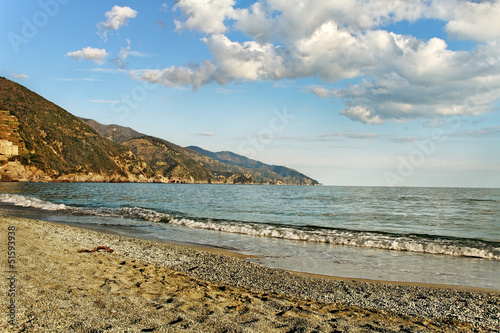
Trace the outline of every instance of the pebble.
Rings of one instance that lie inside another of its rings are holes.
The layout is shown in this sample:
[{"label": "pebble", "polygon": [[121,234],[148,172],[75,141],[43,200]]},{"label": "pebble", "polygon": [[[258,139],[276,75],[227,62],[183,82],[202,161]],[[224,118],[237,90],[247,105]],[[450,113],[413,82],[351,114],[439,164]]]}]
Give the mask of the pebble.
[{"label": "pebble", "polygon": [[297,298],[391,312],[400,315],[419,318],[423,321],[430,319],[443,322],[462,322],[472,324],[475,328],[492,332],[500,332],[500,295],[496,293],[486,293],[452,289],[444,289],[415,286],[408,286],[341,280],[334,280],[301,276],[288,271],[266,267],[246,260],[186,247],[180,247],[156,242],[94,232],[88,230],[71,228],[66,226],[40,222],[39,227],[46,231],[55,233],[64,240],[78,244],[83,248],[93,248],[97,246],[106,246],[114,249],[116,253],[128,257],[132,260],[138,260],[159,266],[163,266],[218,285],[241,287],[257,292],[289,295]]}]

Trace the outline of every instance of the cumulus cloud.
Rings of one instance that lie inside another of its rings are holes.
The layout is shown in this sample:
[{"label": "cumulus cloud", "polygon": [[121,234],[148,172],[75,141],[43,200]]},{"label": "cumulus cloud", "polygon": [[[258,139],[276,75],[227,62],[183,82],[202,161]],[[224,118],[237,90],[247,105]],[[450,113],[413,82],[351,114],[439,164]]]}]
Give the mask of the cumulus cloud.
[{"label": "cumulus cloud", "polygon": [[[488,45],[466,52],[456,52],[448,50],[444,41],[435,38],[426,42],[398,35],[392,35],[397,46],[390,63],[386,60],[387,66],[380,66],[368,72],[371,78],[360,83],[335,92],[336,96],[343,99],[350,105],[365,106],[371,115],[378,115],[380,120],[384,119],[402,120],[418,117],[427,117],[459,115],[479,115],[491,109],[500,92],[500,57],[492,58],[492,52],[496,52]],[[345,111],[345,115],[357,120],[365,121],[355,113]]]},{"label": "cumulus cloud", "polygon": [[247,9],[235,9],[233,16],[237,20],[235,27],[255,39],[266,37],[274,37],[283,40],[293,40],[305,38],[313,34],[316,29],[325,22],[333,21],[346,28],[353,33],[357,33],[383,25],[404,20],[413,21],[419,18],[428,16],[432,11],[427,0],[392,1],[378,0],[328,1],[320,0],[298,1],[292,2],[284,0],[269,0],[267,1],[259,1]]},{"label": "cumulus cloud", "polygon": [[446,25],[446,31],[453,37],[469,40],[473,40],[481,42],[486,42],[492,40],[496,40],[500,39],[500,8],[499,1],[466,2],[459,2],[457,5],[450,9],[453,13],[453,17]]},{"label": "cumulus cloud", "polygon": [[180,9],[188,18],[183,22],[175,20],[176,30],[189,29],[195,29],[209,34],[216,33],[224,33],[227,29],[227,28],[224,22],[227,18],[231,18],[233,13],[234,0],[178,0],[175,5],[174,9]]},{"label": "cumulus cloud", "polygon": [[70,52],[69,51],[66,55],[75,59],[80,60],[91,60],[98,64],[103,64],[105,61],[105,59],[108,54],[105,49],[99,49],[90,47],[86,47],[81,50]]},{"label": "cumulus cloud", "polygon": [[[419,0],[399,1],[377,0],[331,1],[315,0],[291,2],[284,0],[260,0],[246,8],[235,7],[235,0],[178,0],[174,8],[184,16],[176,22],[176,30],[193,29],[209,35],[201,40],[208,46],[213,58],[195,66],[166,68],[162,70],[137,71],[133,74],[135,78],[169,86],[193,86],[194,91],[204,84],[215,82],[223,85],[232,81],[276,80],[316,77],[331,84],[344,80],[352,84],[332,90],[318,86],[310,87],[309,91],[321,98],[335,98],[343,100],[347,107],[339,113],[354,120],[372,124],[379,124],[387,120],[402,121],[417,117],[432,118],[454,115],[479,115],[491,109],[500,94],[500,1]],[[413,22],[421,19],[433,19],[442,21],[450,38],[466,39],[478,43],[475,48],[465,51],[450,50],[445,40],[438,38],[420,39],[383,30],[386,26],[403,21]],[[244,34],[250,40],[232,41],[225,33],[236,30]]]},{"label": "cumulus cloud", "polygon": [[122,7],[115,5],[111,10],[105,13],[107,20],[97,24],[98,33],[105,42],[107,39],[107,33],[112,30],[117,30],[121,27],[127,24],[128,20],[137,16],[138,12],[126,6]]},{"label": "cumulus cloud", "polygon": [[208,45],[213,56],[219,72],[219,81],[224,83],[236,79],[241,79],[254,81],[267,79],[272,80],[280,79],[287,76],[289,71],[284,64],[285,60],[280,48],[268,43],[262,44],[252,41],[241,43],[232,41],[224,35],[218,34],[202,40]]},{"label": "cumulus cloud", "polygon": [[296,41],[292,50],[294,58],[297,64],[295,76],[299,76],[308,77],[318,75],[325,80],[330,81],[335,81],[346,78],[353,78],[361,75],[363,70],[376,64],[376,60],[373,53],[368,51],[369,46],[365,37],[358,38],[350,33],[345,29],[340,29],[334,21],[327,21],[321,25],[309,36]]}]

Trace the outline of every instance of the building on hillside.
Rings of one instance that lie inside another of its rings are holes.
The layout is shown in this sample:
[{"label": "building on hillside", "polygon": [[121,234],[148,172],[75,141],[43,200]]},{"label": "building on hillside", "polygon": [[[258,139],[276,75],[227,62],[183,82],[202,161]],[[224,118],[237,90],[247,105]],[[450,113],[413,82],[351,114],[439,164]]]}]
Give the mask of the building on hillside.
[{"label": "building on hillside", "polygon": [[13,115],[11,115],[9,111],[0,110],[0,138],[1,144],[0,153],[3,157],[29,153],[25,146],[24,140],[20,137],[19,123],[18,118]]},{"label": "building on hillside", "polygon": [[16,156],[19,155],[19,147],[16,145],[12,145],[14,144],[10,141],[6,140],[0,140],[0,155],[12,156]]}]

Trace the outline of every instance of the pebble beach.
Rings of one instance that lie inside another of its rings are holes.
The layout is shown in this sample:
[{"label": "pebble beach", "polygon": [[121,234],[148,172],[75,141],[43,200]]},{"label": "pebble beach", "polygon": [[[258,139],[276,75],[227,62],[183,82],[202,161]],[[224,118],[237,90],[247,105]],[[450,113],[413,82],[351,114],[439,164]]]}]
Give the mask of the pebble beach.
[{"label": "pebble beach", "polygon": [[[174,245],[98,232],[55,223],[1,216],[0,225],[2,232],[1,257],[6,269],[0,285],[2,292],[0,330],[9,332],[270,332],[500,332],[500,291],[475,289],[455,286],[437,286],[342,279],[313,276],[265,267],[249,261],[242,255],[214,249]],[[94,249],[100,245],[113,251],[80,252]],[[16,259],[12,267],[7,264],[10,257]]]}]

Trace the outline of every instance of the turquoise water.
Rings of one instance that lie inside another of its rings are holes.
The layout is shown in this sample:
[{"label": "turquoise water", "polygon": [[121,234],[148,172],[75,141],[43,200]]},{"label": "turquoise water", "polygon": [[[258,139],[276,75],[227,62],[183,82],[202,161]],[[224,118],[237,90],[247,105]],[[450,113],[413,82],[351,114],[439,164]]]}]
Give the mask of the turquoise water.
[{"label": "turquoise water", "polygon": [[144,184],[86,184],[0,183],[0,199],[3,208],[24,207],[24,213],[48,220],[111,230],[116,233],[159,240],[215,246],[260,256],[256,261],[268,266],[338,276],[404,281],[456,284],[500,289],[500,189],[420,188],[260,186]]}]

